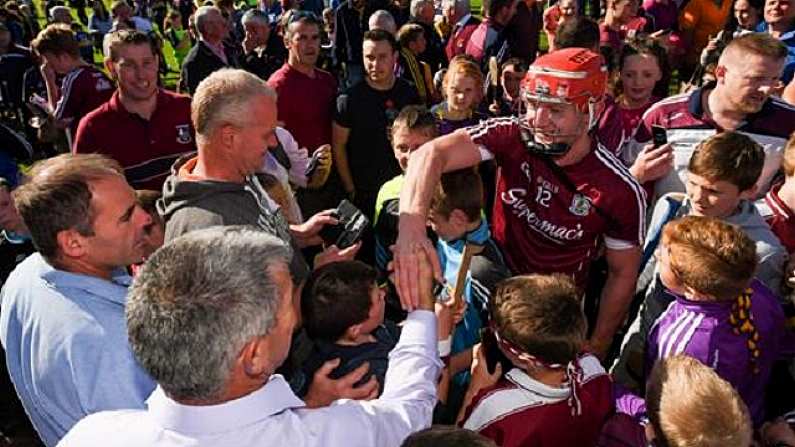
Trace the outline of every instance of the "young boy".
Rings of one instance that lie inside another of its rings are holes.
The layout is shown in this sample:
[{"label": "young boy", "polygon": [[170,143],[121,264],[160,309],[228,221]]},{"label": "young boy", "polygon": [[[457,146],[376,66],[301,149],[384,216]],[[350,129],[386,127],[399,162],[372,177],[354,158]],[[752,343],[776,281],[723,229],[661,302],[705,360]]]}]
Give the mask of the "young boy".
[{"label": "young boy", "polygon": [[[369,362],[369,372],[359,383],[365,383],[374,374],[382,390],[388,363],[388,355],[399,339],[399,330],[395,325],[384,320],[384,290],[377,285],[377,271],[360,261],[345,261],[328,264],[314,271],[303,288],[301,299],[301,309],[304,326],[309,336],[315,343],[314,351],[304,365],[305,377],[311,379],[316,371],[328,360],[340,358],[339,366],[332,371],[330,377],[337,379],[354,370],[364,362]],[[306,383],[302,393],[308,389],[310,383]]]},{"label": "young boy", "polygon": [[487,370],[485,359],[480,349],[473,370],[473,377],[466,401],[472,401],[465,414],[463,427],[477,431],[503,447],[534,446],[594,446],[602,427],[613,410],[612,388],[610,379],[597,358],[581,352],[586,339],[587,323],[578,298],[579,292],[570,278],[560,275],[526,275],[505,280],[499,285],[491,303],[494,337],[500,350],[514,366],[501,378],[497,367],[493,376]]},{"label": "young boy", "polygon": [[605,426],[597,447],[646,447],[650,445],[717,447],[749,447],[752,442],[753,429],[747,407],[735,389],[711,369],[693,358],[685,355],[679,355],[659,360],[654,367],[647,383],[645,401],[634,396],[623,396],[617,402],[616,413]]},{"label": "young boy", "polygon": [[724,132],[704,140],[694,152],[689,162],[686,183],[687,194],[674,193],[668,194],[659,199],[654,209],[647,234],[644,250],[644,260],[648,259],[638,281],[638,290],[642,292],[645,287],[645,299],[640,312],[625,338],[620,359],[612,371],[615,379],[632,389],[637,390],[642,368],[643,348],[650,327],[673,299],[664,289],[659,280],[656,258],[652,256],[659,242],[662,228],[669,221],[689,215],[710,217],[739,226],[754,243],[759,262],[756,272],[756,278],[773,290],[778,291],[781,283],[787,253],[750,200],[756,195],[755,185],[761,173],[764,162],[764,150],[748,136],[734,132]]},{"label": "young boy", "polygon": [[652,327],[648,335],[646,353],[646,371],[650,370],[656,360],[679,354],[686,354],[713,368],[717,374],[734,386],[748,406],[755,426],[759,427],[764,419],[765,390],[775,361],[795,354],[795,337],[786,329],[784,315],[777,298],[764,284],[754,278],[757,256],[754,242],[739,228],[719,220],[700,216],[687,216],[665,225],[658,257],[660,280],[674,300]]},{"label": "young boy", "polygon": [[[421,146],[439,135],[438,130],[434,116],[424,106],[410,105],[403,108],[393,123],[391,130],[391,143],[395,157],[401,169],[405,173],[411,153]],[[378,193],[376,202],[374,223],[376,246],[376,266],[380,272],[385,273],[392,256],[389,247],[395,243],[397,237],[398,219],[398,204],[400,192],[404,178],[404,174],[400,174],[387,182],[381,187]]]},{"label": "young boy", "polygon": [[[81,118],[108,100],[112,95],[115,88],[111,80],[102,72],[82,59],[80,55],[79,43],[70,27],[64,24],[53,24],[44,29],[31,43],[32,48],[42,59],[41,73],[46,85],[49,105],[56,122],[70,130],[70,139],[75,136],[76,129]],[[63,76],[63,80],[58,84],[56,80],[57,76]]]},{"label": "young boy", "polygon": [[[457,284],[464,285],[460,295],[467,305],[461,321],[456,325],[452,338],[450,368],[453,384],[465,388],[468,381],[467,372],[472,361],[472,347],[480,341],[480,330],[488,324],[488,304],[498,282],[510,276],[499,249],[491,238],[488,224],[483,217],[483,185],[476,170],[470,168],[444,173],[430,204],[428,218],[431,228],[438,237],[436,247],[446,284],[444,293],[450,296],[454,295]],[[473,256],[467,270],[462,272],[461,266],[467,244],[480,252]],[[466,275],[462,280],[460,274]]]}]

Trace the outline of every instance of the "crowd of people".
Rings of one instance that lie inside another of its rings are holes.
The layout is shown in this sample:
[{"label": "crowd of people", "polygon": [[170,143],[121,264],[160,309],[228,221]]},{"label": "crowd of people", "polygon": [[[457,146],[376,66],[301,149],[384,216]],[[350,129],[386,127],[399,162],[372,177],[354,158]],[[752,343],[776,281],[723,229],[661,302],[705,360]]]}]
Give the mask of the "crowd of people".
[{"label": "crowd of people", "polygon": [[237,5],[231,0],[135,0],[135,4],[50,0],[43,4],[8,1],[0,8],[0,318],[0,445],[66,446],[404,446],[795,447],[795,7],[787,0],[623,0],[589,1],[484,0],[479,12],[466,0],[269,0]]}]

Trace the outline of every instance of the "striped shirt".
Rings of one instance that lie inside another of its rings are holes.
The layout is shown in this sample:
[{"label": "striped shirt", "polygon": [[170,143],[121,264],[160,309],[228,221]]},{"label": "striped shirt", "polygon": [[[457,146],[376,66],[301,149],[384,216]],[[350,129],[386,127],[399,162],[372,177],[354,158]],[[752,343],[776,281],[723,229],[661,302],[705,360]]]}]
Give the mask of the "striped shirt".
[{"label": "striped shirt", "polygon": [[85,65],[74,69],[65,76],[61,84],[61,95],[54,112],[55,120],[69,120],[69,129],[73,138],[75,136],[80,119],[110,99],[115,89],[113,82],[101,71],[90,65]]}]

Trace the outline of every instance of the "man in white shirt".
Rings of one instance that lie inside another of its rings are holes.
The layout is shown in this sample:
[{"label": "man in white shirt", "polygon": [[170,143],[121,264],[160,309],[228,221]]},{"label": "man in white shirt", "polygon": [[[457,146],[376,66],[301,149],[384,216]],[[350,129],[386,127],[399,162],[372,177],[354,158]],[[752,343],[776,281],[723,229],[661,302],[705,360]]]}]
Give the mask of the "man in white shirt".
[{"label": "man in white shirt", "polygon": [[419,308],[408,315],[399,343],[391,353],[383,395],[375,401],[338,401],[322,409],[309,409],[293,393],[284,379],[273,371],[286,359],[296,319],[292,280],[289,273],[290,247],[275,237],[246,227],[214,227],[187,233],[160,249],[148,260],[130,291],[127,316],[128,334],[135,357],[160,385],[147,401],[148,409],[105,412],[86,417],[61,441],[60,446],[292,446],[399,446],[408,435],[429,425],[436,398],[436,380],[442,366],[436,344],[437,333],[430,263],[424,256],[419,256],[422,274],[418,285],[423,291]]}]

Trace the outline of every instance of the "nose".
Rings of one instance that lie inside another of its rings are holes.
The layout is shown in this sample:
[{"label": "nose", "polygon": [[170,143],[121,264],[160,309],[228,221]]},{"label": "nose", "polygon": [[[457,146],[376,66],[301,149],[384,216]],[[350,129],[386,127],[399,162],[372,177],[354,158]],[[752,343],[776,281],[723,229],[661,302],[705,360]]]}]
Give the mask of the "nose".
[{"label": "nose", "polygon": [[546,126],[549,122],[549,113],[548,108],[542,105],[538,105],[534,109],[532,120],[535,127],[542,128]]}]

